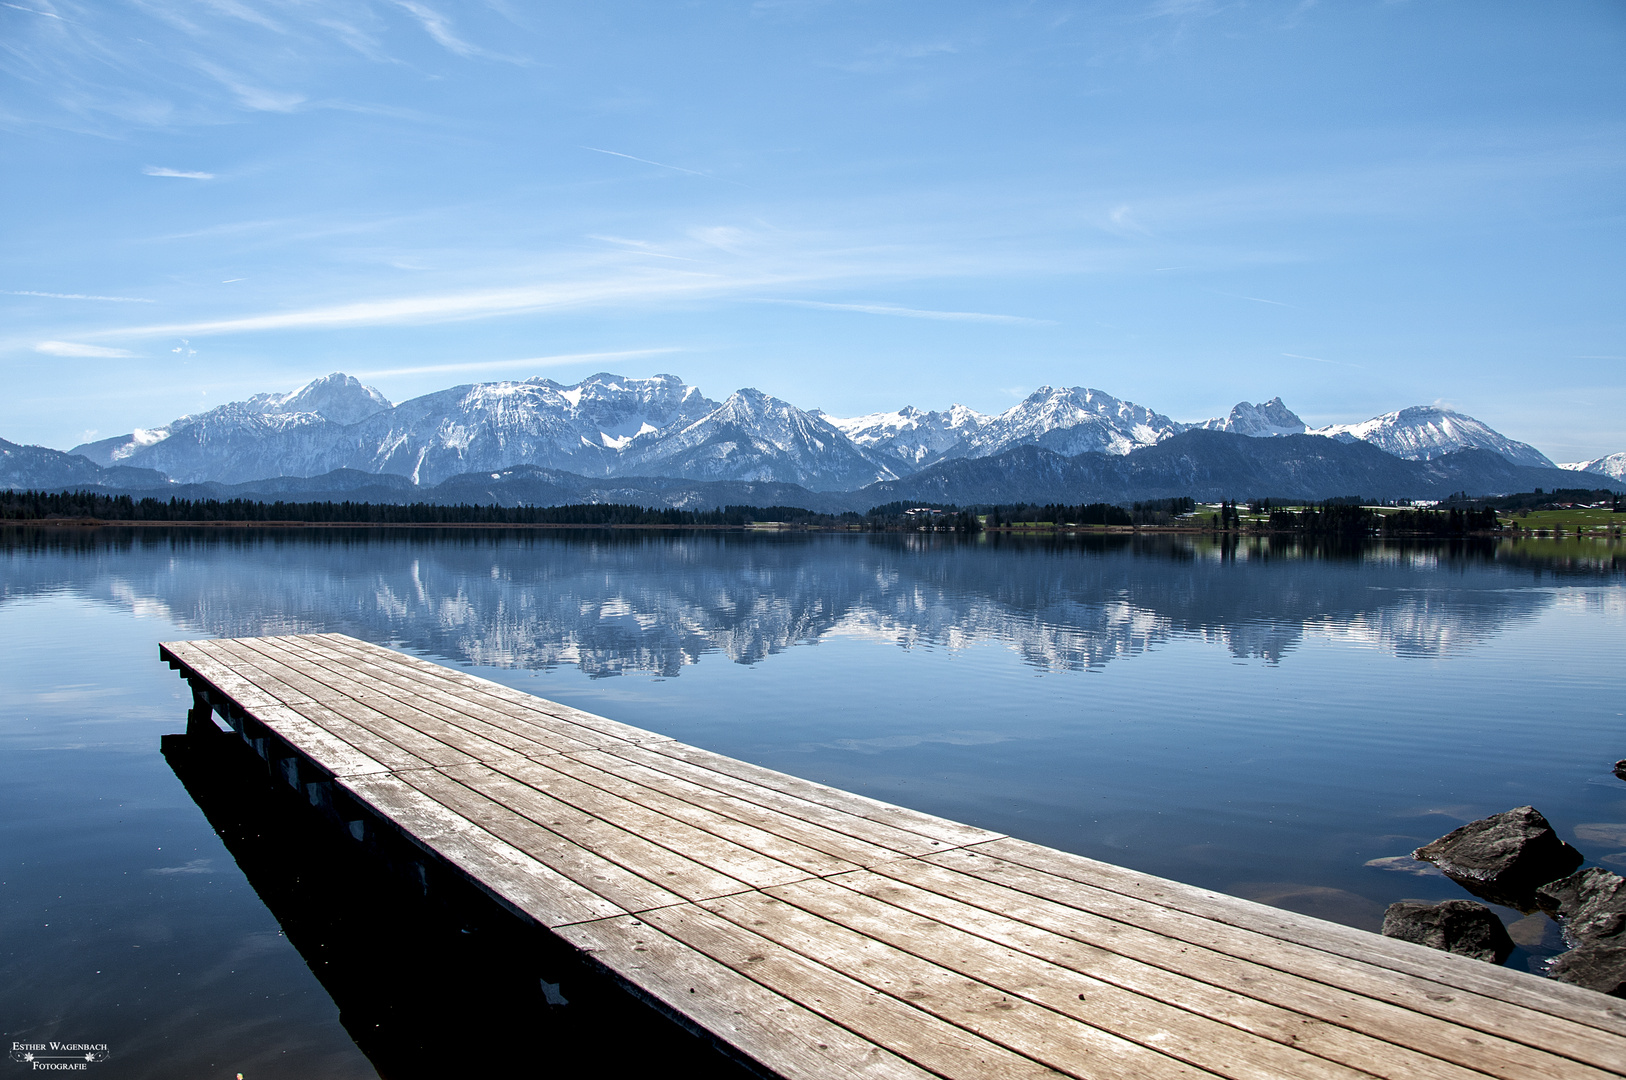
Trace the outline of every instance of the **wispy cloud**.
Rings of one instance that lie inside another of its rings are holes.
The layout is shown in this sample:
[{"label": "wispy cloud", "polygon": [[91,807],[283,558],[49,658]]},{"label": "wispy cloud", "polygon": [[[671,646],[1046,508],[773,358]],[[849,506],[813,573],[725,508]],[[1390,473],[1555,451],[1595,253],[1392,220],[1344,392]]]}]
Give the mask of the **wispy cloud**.
[{"label": "wispy cloud", "polygon": [[622,158],[699,177],[712,178],[710,174],[690,169],[658,162],[615,151],[583,145],[580,148],[594,152]]},{"label": "wispy cloud", "polygon": [[684,256],[674,255],[654,250],[654,245],[647,242],[600,234],[588,234],[588,239],[596,240],[632,250],[639,254],[682,261],[691,262],[698,261]]},{"label": "wispy cloud", "polygon": [[370,378],[414,374],[499,370],[560,366],[586,361],[613,360],[666,354],[684,351],[676,346],[644,349],[563,354],[520,359],[436,364],[358,372],[357,378]]},{"label": "wispy cloud", "polygon": [[287,32],[282,26],[250,7],[235,0],[206,0],[208,6],[222,13],[280,34]]},{"label": "wispy cloud", "polygon": [[605,280],[547,284],[495,290],[403,297],[224,319],[130,327],[95,332],[94,337],[200,336],[227,333],[374,325],[400,325],[488,317],[619,301],[646,301],[711,294],[739,288],[760,287],[768,283],[764,278],[725,278],[709,274],[650,271],[642,274]]},{"label": "wispy cloud", "polygon": [[1215,290],[1208,290],[1218,295],[1276,306],[1289,307],[1289,309],[1294,306],[1284,302],[1241,294],[1237,294]]},{"label": "wispy cloud", "polygon": [[178,170],[165,167],[149,166],[143,169],[143,173],[149,176],[193,179],[200,180],[211,180],[215,178],[215,174],[207,172]]},{"label": "wispy cloud", "polygon": [[1298,359],[1339,366],[1345,366],[1359,368],[1363,365],[1293,353],[1285,352],[1279,354],[1285,357]]},{"label": "wispy cloud", "polygon": [[1108,226],[1110,230],[1122,234],[1133,234],[1143,236],[1150,235],[1149,231],[1137,218],[1131,207],[1127,203],[1116,207],[1108,213]]},{"label": "wispy cloud", "polygon": [[44,17],[56,19],[60,21],[65,21],[62,16],[55,13],[41,10],[7,2],[0,1],[0,5],[17,10],[26,12]]},{"label": "wispy cloud", "polygon": [[5,295],[27,296],[60,299],[119,302],[154,303],[151,299],[117,296],[112,296],[88,294],[66,294],[50,292],[27,290],[0,290]]},{"label": "wispy cloud", "polygon": [[880,315],[933,320],[1001,323],[1031,325],[1055,325],[1054,321],[1002,314],[905,308],[900,306],[887,304],[865,304],[824,302],[788,299],[763,299],[758,302],[781,304],[818,309],[849,311]]},{"label": "wispy cloud", "polygon": [[445,48],[454,53],[465,57],[475,55],[481,51],[478,47],[462,40],[452,33],[450,20],[428,6],[407,0],[397,0],[398,6],[410,13],[418,20],[430,37]]},{"label": "wispy cloud", "polygon": [[452,32],[450,19],[427,5],[410,0],[396,0],[397,5],[415,17],[432,39],[452,53],[464,57],[479,57],[511,63],[522,64],[526,63],[525,59],[497,54],[459,38]]},{"label": "wispy cloud", "polygon": [[127,350],[63,341],[41,341],[34,346],[34,350],[44,354],[65,357],[108,358],[127,358],[137,355]]},{"label": "wispy cloud", "polygon": [[244,82],[233,73],[210,62],[195,60],[195,66],[224,86],[237,96],[240,104],[252,110],[274,112],[292,112],[305,102],[305,97],[301,94],[271,90]]}]

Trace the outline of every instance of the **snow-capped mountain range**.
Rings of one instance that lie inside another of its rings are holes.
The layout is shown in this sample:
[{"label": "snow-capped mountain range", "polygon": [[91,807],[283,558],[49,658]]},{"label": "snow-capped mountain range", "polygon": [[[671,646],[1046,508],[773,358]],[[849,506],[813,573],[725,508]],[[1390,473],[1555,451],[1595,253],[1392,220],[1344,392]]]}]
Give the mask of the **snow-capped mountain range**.
[{"label": "snow-capped mountain range", "polygon": [[[405,477],[426,486],[454,476],[530,465],[591,477],[663,476],[697,480],[795,483],[816,491],[851,491],[875,482],[901,479],[942,461],[988,457],[1027,444],[1070,456],[1091,451],[1121,456],[1197,428],[1260,437],[1307,434],[1372,444],[1397,457],[1419,461],[1466,449],[1488,449],[1519,465],[1554,468],[1548,457],[1466,415],[1429,405],[1404,409],[1357,424],[1310,428],[1280,400],[1239,404],[1225,417],[1187,424],[1095,389],[1042,387],[1007,411],[989,416],[959,405],[938,413],[909,408],[846,419],[806,410],[748,387],[718,403],[672,374],[639,379],[600,373],[568,386],[544,378],[457,386],[396,404],[354,378],[337,372],[285,394],[266,394],[71,450],[99,465],[158,470],[176,483],[238,483],[282,476],[312,477],[340,469]],[[1569,467],[1605,473],[1619,456]]]},{"label": "snow-capped mountain range", "polygon": [[1560,468],[1603,475],[1619,480],[1626,480],[1626,451],[1591,460],[1572,463],[1560,463]]}]

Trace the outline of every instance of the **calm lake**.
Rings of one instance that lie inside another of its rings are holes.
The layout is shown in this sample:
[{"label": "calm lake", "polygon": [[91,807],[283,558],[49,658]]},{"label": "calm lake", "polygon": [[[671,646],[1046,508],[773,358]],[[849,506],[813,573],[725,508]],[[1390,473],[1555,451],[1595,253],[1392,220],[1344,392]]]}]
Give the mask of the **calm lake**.
[{"label": "calm lake", "polygon": [[[1330,550],[1281,543],[1156,536],[1060,540],[861,535],[537,531],[84,529],[0,531],[0,686],[0,1024],[6,1039],[107,1044],[99,1076],[374,1076],[361,1048],[366,986],[338,1005],[313,971],[328,963],[274,912],[280,893],[241,865],[160,749],[160,735],[183,731],[191,693],[156,657],[161,639],[341,631],[755,763],[1066,850],[1372,930],[1390,901],[1466,895],[1400,856],[1470,819],[1530,802],[1593,862],[1626,870],[1626,787],[1609,769],[1626,751],[1626,549],[1603,541],[1382,545]],[[1545,917],[1500,911],[1523,946],[1510,965],[1537,965],[1560,945]]]}]

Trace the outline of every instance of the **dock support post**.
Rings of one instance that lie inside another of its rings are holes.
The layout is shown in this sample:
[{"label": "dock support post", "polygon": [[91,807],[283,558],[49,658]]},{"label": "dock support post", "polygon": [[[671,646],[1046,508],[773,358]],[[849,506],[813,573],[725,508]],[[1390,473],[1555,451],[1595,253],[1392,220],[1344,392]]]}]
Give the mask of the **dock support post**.
[{"label": "dock support post", "polygon": [[188,736],[201,736],[220,733],[212,718],[213,708],[202,688],[193,685],[193,704],[187,715],[187,723],[186,732]]}]

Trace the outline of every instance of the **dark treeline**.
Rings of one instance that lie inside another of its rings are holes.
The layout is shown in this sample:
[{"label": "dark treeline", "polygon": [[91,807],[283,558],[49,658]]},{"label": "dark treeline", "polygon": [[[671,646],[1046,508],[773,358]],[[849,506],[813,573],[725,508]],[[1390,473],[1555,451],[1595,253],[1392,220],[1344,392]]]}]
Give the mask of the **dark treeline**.
[{"label": "dark treeline", "polygon": [[1315,535],[1359,536],[1458,537],[1473,533],[1493,531],[1498,527],[1496,511],[1489,509],[1464,509],[1454,507],[1444,511],[1420,510],[1398,510],[1385,514],[1370,507],[1348,504],[1341,501],[1331,501],[1316,507],[1307,507],[1301,510],[1270,509],[1269,528],[1275,532],[1291,532]]},{"label": "dark treeline", "polygon": [[[941,504],[894,501],[873,507],[864,514],[865,528],[882,531],[905,530],[924,530],[940,532],[977,533],[984,528],[976,513],[953,504]],[[844,520],[853,515],[843,515]]]},{"label": "dark treeline", "polygon": [[84,491],[74,492],[0,491],[0,520],[27,521],[66,519],[142,522],[295,522],[325,524],[448,524],[641,526],[662,527],[736,526],[766,521],[813,525],[861,524],[859,514],[825,515],[799,508],[730,506],[712,510],[684,510],[620,504],[587,504],[543,507],[421,503],[397,504],[341,501],[267,502],[245,499],[207,500],[141,498]]},{"label": "dark treeline", "polygon": [[1608,504],[1615,513],[1626,513],[1626,503],[1619,494],[1605,489],[1563,488],[1548,492],[1538,488],[1533,491],[1486,498],[1474,498],[1461,491],[1445,500],[1445,505],[1462,505],[1482,509],[1488,507],[1505,511],[1554,509],[1563,506]]},{"label": "dark treeline", "polygon": [[1021,525],[1082,526],[1133,525],[1133,515],[1122,507],[1108,503],[1091,503],[1070,506],[1063,504],[1003,504],[989,507],[986,517],[987,527],[994,528]]},{"label": "dark treeline", "polygon": [[1498,508],[1604,502],[1626,510],[1620,498],[1607,491],[1568,490],[1485,499],[1448,501],[1437,510],[1386,508],[1384,513],[1355,497],[1329,499],[1313,506],[1285,508],[1266,498],[1246,504],[1256,519],[1244,522],[1238,502],[1228,500],[1200,522],[1177,520],[1197,507],[1190,497],[1135,502],[1129,507],[1103,502],[1082,504],[1018,503],[963,508],[953,504],[886,503],[864,513],[825,514],[798,507],[727,506],[706,511],[606,503],[552,506],[296,501],[137,498],[92,491],[0,491],[0,521],[96,520],[110,522],[196,522],[398,525],[468,525],[740,528],[755,524],[780,523],[798,528],[976,533],[986,528],[1205,525],[1227,531],[1256,528],[1265,517],[1270,531],[1325,536],[1451,537],[1496,530]]}]

